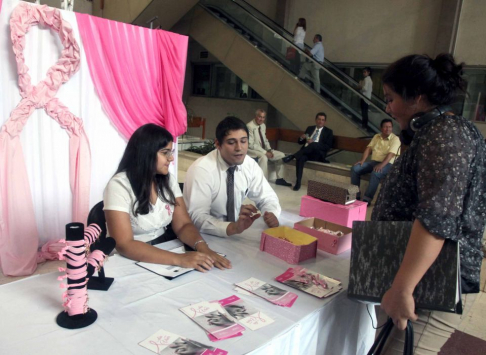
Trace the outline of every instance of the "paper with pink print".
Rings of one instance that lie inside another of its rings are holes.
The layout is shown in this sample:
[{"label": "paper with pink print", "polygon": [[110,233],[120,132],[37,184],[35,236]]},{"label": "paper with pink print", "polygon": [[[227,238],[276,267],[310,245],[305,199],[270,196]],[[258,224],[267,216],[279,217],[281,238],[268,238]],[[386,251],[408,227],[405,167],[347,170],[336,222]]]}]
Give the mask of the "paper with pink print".
[{"label": "paper with pink print", "polygon": [[270,302],[280,306],[287,307],[291,307],[294,303],[298,297],[295,293],[290,292],[273,285],[257,279],[255,278],[250,278],[240,283],[236,283],[236,287],[237,286],[258,296]]},{"label": "paper with pink print", "polygon": [[190,339],[182,337],[164,330],[160,330],[149,337],[138,344],[148,349],[155,353],[162,355],[195,354],[193,355],[226,355],[229,353],[221,349],[206,345]]},{"label": "paper with pink print", "polygon": [[227,298],[217,301],[227,312],[231,316],[239,323],[243,325],[251,330],[256,330],[261,328],[274,322],[275,321],[254,307],[250,303],[245,302],[235,295],[234,295]]},{"label": "paper with pink print", "polygon": [[[236,323],[234,319],[217,303],[211,303],[206,301],[195,304],[179,309],[212,336],[218,340],[220,340],[240,335],[245,329],[244,327]],[[210,340],[214,340],[210,336]]]},{"label": "paper with pink print", "polygon": [[293,267],[295,268],[290,268],[284,273],[276,278],[277,281],[310,294],[319,298],[323,298],[328,297],[342,290],[342,286],[341,282],[323,275],[301,267]]}]

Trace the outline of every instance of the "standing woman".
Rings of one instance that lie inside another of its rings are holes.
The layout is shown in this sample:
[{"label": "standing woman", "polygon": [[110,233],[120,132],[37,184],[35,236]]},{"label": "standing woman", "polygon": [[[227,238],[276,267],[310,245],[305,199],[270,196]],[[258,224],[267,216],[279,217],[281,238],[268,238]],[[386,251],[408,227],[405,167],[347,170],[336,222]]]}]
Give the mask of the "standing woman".
[{"label": "standing woman", "polygon": [[[294,28],[293,34],[294,36],[293,43],[302,50],[306,49],[305,48],[306,24],[305,18],[299,18],[299,19]],[[298,74],[300,70],[300,55],[297,50],[294,58],[291,62],[292,70],[294,74]]]},{"label": "standing woman", "polygon": [[[408,319],[413,321],[415,337],[418,341],[414,354],[437,354],[468,312],[479,289],[480,271],[482,259],[481,242],[485,225],[486,201],[486,181],[485,142],[481,134],[473,124],[464,118],[453,113],[448,105],[453,103],[458,92],[465,90],[466,83],[462,77],[462,65],[457,65],[450,54],[440,54],[434,59],[420,55],[407,56],[390,65],[383,75],[384,92],[388,112],[400,124],[403,140],[411,139],[409,148],[401,155],[389,173],[383,185],[372,215],[372,221],[413,221],[413,227],[404,258],[390,289],[383,296],[381,307],[400,330],[395,329],[387,348],[387,354],[397,354],[403,352],[404,330]],[[460,244],[461,273],[464,315],[432,311],[415,310],[415,303],[412,294],[417,284],[439,254],[446,238],[454,240]],[[411,125],[416,131],[410,130]]]},{"label": "standing woman", "polygon": [[[173,159],[173,137],[166,129],[154,124],[146,124],[137,129],[130,138],[116,173],[109,182],[104,192],[104,208],[109,235],[116,240],[116,248],[120,254],[133,260],[193,268],[203,272],[215,266],[221,269],[231,267],[230,262],[210,249],[208,245],[202,238],[190,219],[178,184],[174,176],[169,173],[169,166]],[[151,245],[177,238],[193,248],[197,251],[183,254],[177,254],[157,248]],[[166,227],[172,222],[172,231]]]}]

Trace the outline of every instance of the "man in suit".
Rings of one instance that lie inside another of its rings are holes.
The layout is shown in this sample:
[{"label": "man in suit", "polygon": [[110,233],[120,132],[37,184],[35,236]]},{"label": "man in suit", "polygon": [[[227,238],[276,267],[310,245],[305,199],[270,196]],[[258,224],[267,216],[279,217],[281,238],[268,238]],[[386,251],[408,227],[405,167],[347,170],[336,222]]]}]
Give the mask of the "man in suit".
[{"label": "man in suit", "polygon": [[298,191],[301,186],[301,181],[305,162],[309,160],[330,163],[326,158],[327,152],[331,149],[333,141],[333,131],[325,127],[327,115],[323,112],[319,112],[316,116],[316,125],[307,127],[305,133],[298,140],[299,144],[303,145],[301,149],[296,153],[288,156],[282,159],[285,164],[295,158],[296,160],[296,182],[293,189],[294,191]]},{"label": "man in suit", "polygon": [[[285,155],[284,153],[272,149],[266,135],[266,124],[265,126],[266,112],[262,109],[258,109],[255,114],[255,118],[247,124],[249,132],[248,149],[248,155],[253,158],[258,158],[257,164],[258,163],[268,181],[275,181],[275,185],[287,186],[291,186],[291,184],[287,183],[283,178],[284,169],[282,159]],[[270,160],[270,167],[267,165]]]}]

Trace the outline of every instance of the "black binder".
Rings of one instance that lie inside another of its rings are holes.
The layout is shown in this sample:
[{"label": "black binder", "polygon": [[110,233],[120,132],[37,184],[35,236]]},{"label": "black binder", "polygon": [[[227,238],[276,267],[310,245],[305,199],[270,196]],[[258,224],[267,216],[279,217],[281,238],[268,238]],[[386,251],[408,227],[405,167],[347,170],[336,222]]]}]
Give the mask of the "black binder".
[{"label": "black binder", "polygon": [[[412,222],[378,222],[372,221],[362,222],[354,221],[353,226],[350,272],[349,278],[348,297],[359,301],[379,304],[384,294],[390,287],[402,261],[412,229]],[[462,310],[460,282],[460,263],[459,246],[457,242],[447,239],[438,257],[418,284],[414,292],[415,305],[417,309],[434,310],[462,314]]]}]

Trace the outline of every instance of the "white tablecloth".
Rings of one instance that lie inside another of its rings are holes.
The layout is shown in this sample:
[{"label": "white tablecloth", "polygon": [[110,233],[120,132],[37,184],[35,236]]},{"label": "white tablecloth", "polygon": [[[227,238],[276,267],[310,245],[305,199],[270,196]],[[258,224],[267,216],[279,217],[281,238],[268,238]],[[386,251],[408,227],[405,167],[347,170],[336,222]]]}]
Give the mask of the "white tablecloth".
[{"label": "white tablecloth", "polygon": [[[148,350],[139,346],[139,342],[161,329],[219,347],[233,354],[333,354],[365,354],[373,342],[374,332],[365,305],[348,300],[346,296],[347,278],[349,267],[349,252],[336,256],[318,251],[318,257],[299,264],[314,271],[342,280],[344,290],[328,299],[319,299],[281,284],[279,286],[297,293],[299,297],[292,308],[279,307],[256,297],[241,295],[233,291],[234,283],[253,277],[269,282],[279,284],[273,279],[289,267],[288,263],[259,250],[260,235],[264,225],[258,221],[241,236],[223,239],[204,235],[213,250],[226,254],[233,264],[233,269],[222,271],[216,269],[206,273],[192,272],[170,281],[137,266],[132,261],[116,255],[112,256],[105,266],[107,277],[114,277],[115,281],[109,291],[89,291],[89,306],[98,312],[98,320],[89,327],[77,330],[68,330],[58,327],[55,321],[57,314],[62,311],[61,300],[62,289],[55,273],[32,277],[0,287],[0,354],[151,354]],[[222,299],[233,294],[252,303],[276,321],[272,324],[256,331],[247,330],[243,336],[214,343],[210,342],[202,329],[180,312],[179,308],[196,302]],[[301,217],[284,214],[282,218],[283,224],[291,225]],[[373,317],[374,311],[369,307]]]}]

